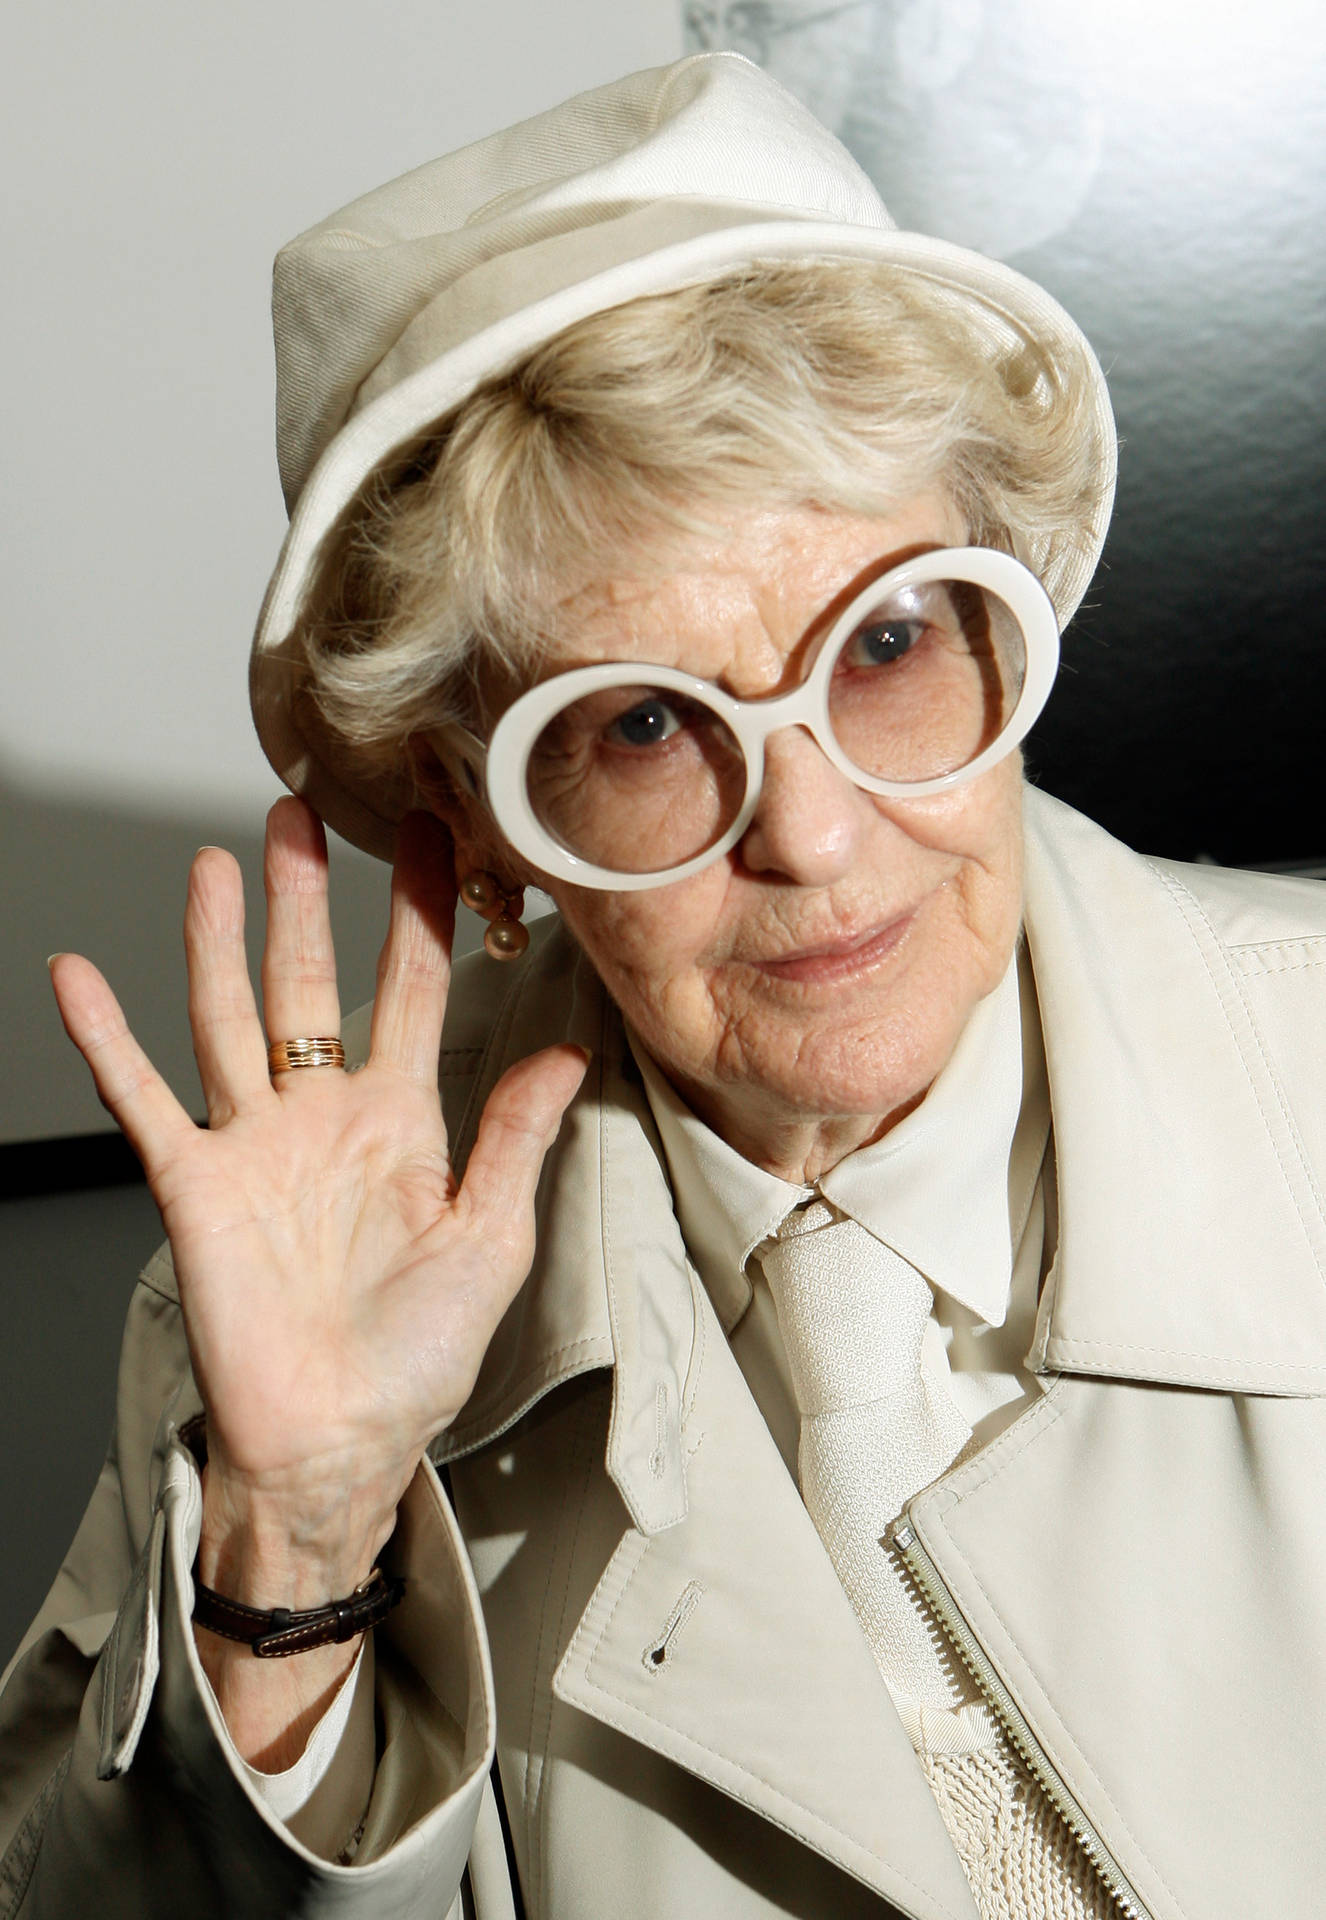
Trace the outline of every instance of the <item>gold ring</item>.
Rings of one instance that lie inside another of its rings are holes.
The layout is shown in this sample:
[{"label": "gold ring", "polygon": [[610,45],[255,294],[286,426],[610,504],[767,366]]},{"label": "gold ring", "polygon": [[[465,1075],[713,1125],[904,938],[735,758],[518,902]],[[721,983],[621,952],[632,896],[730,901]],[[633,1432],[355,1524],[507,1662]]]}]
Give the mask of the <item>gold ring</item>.
[{"label": "gold ring", "polygon": [[298,1038],[271,1042],[267,1048],[269,1075],[298,1069],[329,1066],[341,1068],[345,1066],[345,1051],[340,1039],[332,1037]]}]

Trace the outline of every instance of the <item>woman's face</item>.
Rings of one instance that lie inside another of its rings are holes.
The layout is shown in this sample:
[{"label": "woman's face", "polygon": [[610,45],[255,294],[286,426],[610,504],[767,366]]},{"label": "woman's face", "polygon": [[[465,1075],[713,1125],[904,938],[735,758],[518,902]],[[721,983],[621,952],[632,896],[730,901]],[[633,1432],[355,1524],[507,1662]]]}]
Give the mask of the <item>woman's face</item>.
[{"label": "woman's face", "polygon": [[[1019,923],[1021,891],[1020,759],[1013,754],[987,774],[940,796],[904,801],[870,795],[846,780],[801,728],[770,736],[760,803],[741,842],[704,872],[653,890],[611,894],[541,880],[630,1024],[691,1106],[745,1155],[791,1178],[811,1179],[847,1150],[877,1136],[919,1099],[944,1064],[976,1003],[997,985],[1009,963]],[[809,509],[764,511],[731,519],[722,535],[691,546],[665,574],[593,580],[561,604],[559,666],[634,660],[677,667],[752,699],[797,685],[807,651],[851,592],[919,549],[964,544],[966,531],[945,501],[928,495],[887,520]]]}]

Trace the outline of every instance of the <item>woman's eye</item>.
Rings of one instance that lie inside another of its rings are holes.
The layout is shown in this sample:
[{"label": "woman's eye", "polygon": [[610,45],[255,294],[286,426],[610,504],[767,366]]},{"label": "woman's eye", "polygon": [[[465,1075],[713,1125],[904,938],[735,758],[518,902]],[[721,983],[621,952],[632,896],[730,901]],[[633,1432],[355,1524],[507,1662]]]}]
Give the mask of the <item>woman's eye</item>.
[{"label": "woman's eye", "polygon": [[620,715],[606,730],[608,740],[612,743],[632,747],[646,747],[660,743],[679,731],[682,722],[673,706],[659,697],[640,702]]},{"label": "woman's eye", "polygon": [[891,663],[904,657],[920,640],[924,631],[924,621],[899,618],[873,620],[864,624],[849,638],[841,657],[847,664],[857,666],[877,666]]}]

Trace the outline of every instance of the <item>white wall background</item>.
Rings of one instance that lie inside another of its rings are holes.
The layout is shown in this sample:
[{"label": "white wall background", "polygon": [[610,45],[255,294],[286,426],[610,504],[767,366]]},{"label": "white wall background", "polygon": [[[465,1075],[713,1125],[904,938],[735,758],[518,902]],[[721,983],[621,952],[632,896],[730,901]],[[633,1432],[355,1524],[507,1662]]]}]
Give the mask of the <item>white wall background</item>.
[{"label": "white wall background", "polygon": [[[112,977],[146,1046],[194,1104],[177,928],[187,857],[204,840],[233,845],[256,881],[262,812],[277,790],[247,719],[245,667],[250,629],[284,526],[272,448],[268,270],[278,244],[366,188],[580,90],[681,53],[678,0],[506,0],[471,6],[414,0],[238,0],[211,12],[155,0],[92,8],[83,0],[47,0],[11,15],[0,87],[0,146],[5,184],[3,347],[4,701],[0,705],[0,975],[6,984],[0,1067],[0,1142],[96,1130],[107,1123],[57,1025],[43,962],[58,947],[89,951]],[[385,887],[374,864],[343,851],[335,862],[344,999],[366,997]]]}]

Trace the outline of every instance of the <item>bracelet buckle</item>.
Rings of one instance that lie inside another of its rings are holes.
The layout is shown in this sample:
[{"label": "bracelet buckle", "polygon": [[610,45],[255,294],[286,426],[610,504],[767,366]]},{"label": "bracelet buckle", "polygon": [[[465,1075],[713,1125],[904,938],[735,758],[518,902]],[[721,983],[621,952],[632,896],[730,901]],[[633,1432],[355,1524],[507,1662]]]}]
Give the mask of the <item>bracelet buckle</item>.
[{"label": "bracelet buckle", "polygon": [[[195,1597],[193,1622],[220,1636],[245,1645],[259,1658],[284,1657],[328,1644],[342,1644],[380,1623],[404,1597],[405,1581],[376,1567],[349,1595],[303,1611],[280,1607],[265,1610],[253,1608],[215,1592],[200,1581],[196,1559],[193,1570]],[[199,1414],[180,1428],[179,1439],[192,1453],[200,1468],[206,1464],[205,1419]]]}]

